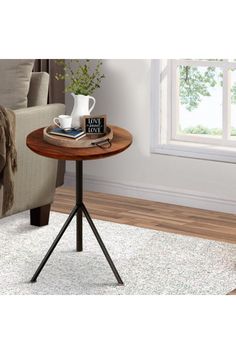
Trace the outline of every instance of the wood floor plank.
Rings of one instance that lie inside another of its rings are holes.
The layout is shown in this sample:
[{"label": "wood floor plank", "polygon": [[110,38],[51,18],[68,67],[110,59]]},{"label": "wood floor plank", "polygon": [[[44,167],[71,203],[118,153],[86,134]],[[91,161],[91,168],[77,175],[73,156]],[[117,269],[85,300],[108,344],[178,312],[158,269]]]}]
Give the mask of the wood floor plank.
[{"label": "wood floor plank", "polygon": [[[157,230],[167,231],[186,234],[226,242],[236,243],[236,215],[185,207],[163,203],[144,200],[140,199],[100,193],[89,192],[85,192],[84,199],[87,206],[94,218],[105,220],[118,220],[118,222],[125,223],[129,220],[129,224],[139,226],[150,228]],[[54,203],[51,209],[66,213],[69,212],[75,202],[75,192],[73,187],[62,187],[57,189]]]}]

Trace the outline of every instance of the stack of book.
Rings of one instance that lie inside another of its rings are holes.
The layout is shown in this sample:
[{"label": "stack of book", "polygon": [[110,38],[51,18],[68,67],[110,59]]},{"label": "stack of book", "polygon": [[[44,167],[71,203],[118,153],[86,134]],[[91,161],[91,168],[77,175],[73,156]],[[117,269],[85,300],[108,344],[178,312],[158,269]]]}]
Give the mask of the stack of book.
[{"label": "stack of book", "polygon": [[66,130],[63,129],[58,127],[54,127],[50,132],[50,134],[66,137],[78,140],[85,136],[86,135],[85,131],[81,128],[76,129]]}]

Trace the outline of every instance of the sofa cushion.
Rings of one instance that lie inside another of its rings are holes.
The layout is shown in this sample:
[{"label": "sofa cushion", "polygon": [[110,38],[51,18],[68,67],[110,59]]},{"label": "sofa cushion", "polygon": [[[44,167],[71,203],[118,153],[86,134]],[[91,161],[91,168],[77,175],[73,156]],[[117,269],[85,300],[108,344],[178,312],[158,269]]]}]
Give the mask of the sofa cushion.
[{"label": "sofa cushion", "polygon": [[49,74],[45,72],[33,72],[31,77],[29,90],[28,97],[28,107],[46,105],[47,103],[48,94],[49,82]]},{"label": "sofa cushion", "polygon": [[34,63],[34,60],[28,59],[0,59],[0,104],[6,107],[13,109],[26,108],[27,106],[27,96],[28,94],[31,75]]}]

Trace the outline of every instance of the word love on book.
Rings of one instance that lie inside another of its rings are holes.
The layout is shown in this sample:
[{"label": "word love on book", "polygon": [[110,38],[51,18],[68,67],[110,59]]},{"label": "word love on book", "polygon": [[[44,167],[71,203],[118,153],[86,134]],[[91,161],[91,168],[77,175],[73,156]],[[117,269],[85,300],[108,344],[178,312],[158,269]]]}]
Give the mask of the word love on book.
[{"label": "word love on book", "polygon": [[99,116],[83,116],[82,123],[83,130],[84,130],[87,135],[104,135],[106,132],[106,126],[107,116],[105,115],[101,115]]}]

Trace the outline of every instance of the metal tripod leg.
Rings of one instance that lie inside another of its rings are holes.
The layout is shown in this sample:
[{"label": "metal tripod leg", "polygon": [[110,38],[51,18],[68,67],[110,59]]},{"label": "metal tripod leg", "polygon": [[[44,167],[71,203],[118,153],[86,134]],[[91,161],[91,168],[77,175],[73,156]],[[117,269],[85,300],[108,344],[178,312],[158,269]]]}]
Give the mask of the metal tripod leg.
[{"label": "metal tripod leg", "polygon": [[[76,205],[80,205],[81,206],[83,199],[83,161],[76,161]],[[76,215],[76,251],[79,252],[83,251],[83,227],[82,216],[82,212],[81,208],[79,208]]]},{"label": "metal tripod leg", "polygon": [[63,235],[68,226],[75,215],[80,207],[81,206],[76,205],[73,209],[70,214],[60,231],[58,235],[52,244],[42,261],[36,271],[31,280],[31,282],[36,282],[37,280],[37,278],[44,267],[49,258]]},{"label": "metal tripod leg", "polygon": [[70,214],[60,231],[58,235],[49,249],[36,271],[31,280],[31,282],[36,282],[37,278],[41,272],[55,248],[60,240],[71,221],[75,215],[77,220],[76,225],[76,251],[81,252],[83,249],[83,245],[82,212],[83,212],[97,240],[111,268],[117,280],[120,285],[124,285],[122,280],[108,252],[94,224],[83,202],[83,161],[79,159],[76,163],[76,205],[73,209]]},{"label": "metal tripod leg", "polygon": [[103,252],[114,274],[117,280],[120,285],[124,285],[124,284],[113,262],[102,240],[89,214],[84,204],[82,202],[81,208],[92,230]]}]

